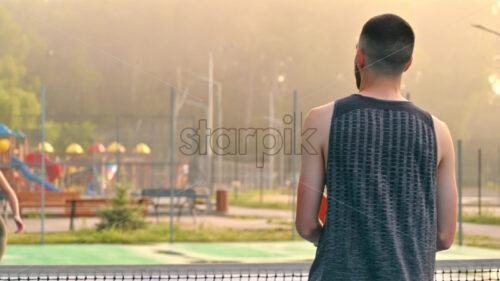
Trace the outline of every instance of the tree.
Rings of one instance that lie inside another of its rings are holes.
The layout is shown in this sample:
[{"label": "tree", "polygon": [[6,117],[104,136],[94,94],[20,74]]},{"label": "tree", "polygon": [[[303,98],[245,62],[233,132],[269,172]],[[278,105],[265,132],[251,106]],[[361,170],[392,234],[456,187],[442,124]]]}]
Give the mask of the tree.
[{"label": "tree", "polygon": [[101,220],[97,227],[98,230],[102,230],[112,228],[123,230],[132,230],[144,227],[146,223],[142,215],[143,207],[131,205],[132,201],[129,197],[128,192],[133,187],[129,184],[121,183],[117,183],[115,186],[116,193],[114,197],[110,199],[111,203],[111,207],[102,208],[96,211]]},{"label": "tree", "polygon": [[0,117],[3,123],[12,128],[34,128],[37,124],[37,117],[41,112],[40,104],[37,99],[36,93],[32,88],[39,88],[40,84],[36,78],[30,80],[27,76],[27,70],[23,63],[29,50],[29,44],[27,36],[23,33],[21,29],[11,18],[8,13],[4,8],[0,7],[0,43],[0,77]]}]

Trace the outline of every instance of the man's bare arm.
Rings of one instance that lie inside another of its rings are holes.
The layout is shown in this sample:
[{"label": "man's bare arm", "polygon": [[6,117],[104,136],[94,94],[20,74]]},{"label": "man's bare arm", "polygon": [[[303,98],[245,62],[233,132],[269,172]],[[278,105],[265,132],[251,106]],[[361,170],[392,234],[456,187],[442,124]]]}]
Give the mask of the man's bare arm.
[{"label": "man's bare arm", "polygon": [[12,210],[14,220],[16,224],[18,229],[17,229],[16,233],[20,233],[24,230],[24,225],[21,218],[19,209],[19,205],[17,197],[14,191],[3,174],[4,173],[0,172],[0,188],[5,194]]},{"label": "man's bare arm", "polygon": [[325,122],[323,115],[313,109],[307,116],[304,123],[304,131],[309,129],[318,130],[308,138],[308,142],[312,147],[312,149],[302,149],[300,178],[298,188],[296,219],[295,223],[298,233],[305,239],[317,245],[322,228],[318,218],[318,214],[324,187],[324,181],[325,171],[324,162],[321,144],[322,136],[324,132],[320,132],[320,122]]},{"label": "man's bare arm", "polygon": [[438,164],[437,187],[437,241],[436,245],[437,251],[445,250],[451,247],[455,236],[457,216],[457,190],[455,174],[455,155],[453,141],[448,128],[445,123],[435,119],[435,130],[437,135],[441,157]]}]

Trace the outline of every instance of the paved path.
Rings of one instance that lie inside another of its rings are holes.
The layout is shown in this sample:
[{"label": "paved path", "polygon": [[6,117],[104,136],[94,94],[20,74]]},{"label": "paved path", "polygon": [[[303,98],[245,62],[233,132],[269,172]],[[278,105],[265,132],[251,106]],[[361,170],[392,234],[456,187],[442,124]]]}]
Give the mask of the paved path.
[{"label": "paved path", "polygon": [[[206,215],[202,214],[197,216],[195,221],[193,217],[189,215],[182,215],[179,222],[175,216],[175,222],[186,228],[197,227],[201,225],[210,226],[231,227],[237,229],[273,229],[288,227],[285,225],[275,224],[267,220],[270,218],[277,218],[281,220],[291,221],[291,211],[271,210],[234,207],[230,207],[226,215]],[[69,218],[60,217],[58,218],[45,218],[45,232],[61,232],[68,231],[70,222]],[[74,223],[75,230],[87,227],[93,227],[99,222],[99,218],[75,218]],[[41,226],[41,222],[39,218],[25,218],[25,232],[40,232]],[[7,219],[7,226],[10,232],[15,230],[15,224],[11,219]],[[164,223],[169,221],[169,215],[161,215],[157,221]],[[147,220],[153,223],[157,222],[156,217],[148,215]],[[244,217],[251,217],[251,219],[235,218],[231,216]]]},{"label": "paved path", "polygon": [[263,209],[247,208],[243,207],[229,206],[227,214],[229,215],[242,216],[256,216],[266,218],[279,218],[292,220],[292,211],[290,210],[285,210]]},{"label": "paved path", "polygon": [[[471,223],[463,223],[463,231],[465,234],[472,235],[483,236],[487,236],[500,239],[500,226],[498,225],[490,225]],[[457,228],[457,233],[458,231],[458,226]]]},{"label": "paved path", "polygon": [[[180,221],[176,220],[181,226],[186,228],[197,227],[201,225],[210,226],[230,227],[238,229],[267,229],[288,227],[285,225],[281,225],[268,221],[269,218],[276,218],[282,221],[291,223],[291,211],[284,210],[258,209],[231,206],[225,215],[198,215],[195,222],[192,216],[186,215],[181,217]],[[500,239],[500,226],[469,223],[463,223],[463,229],[465,234],[482,236],[487,236]],[[69,218],[46,218],[45,228],[47,232],[63,232],[69,230]],[[77,218],[75,221],[75,229],[79,229],[85,227],[92,227],[100,220],[97,218]],[[26,228],[26,232],[39,232],[41,226],[40,219],[25,219]],[[7,224],[9,230],[14,231],[15,227],[12,220],[8,220]],[[169,216],[162,215],[159,219],[160,222],[169,222]],[[153,223],[157,221],[155,217],[150,216],[146,219]],[[251,219],[247,218],[243,219],[237,217],[250,217]]]}]

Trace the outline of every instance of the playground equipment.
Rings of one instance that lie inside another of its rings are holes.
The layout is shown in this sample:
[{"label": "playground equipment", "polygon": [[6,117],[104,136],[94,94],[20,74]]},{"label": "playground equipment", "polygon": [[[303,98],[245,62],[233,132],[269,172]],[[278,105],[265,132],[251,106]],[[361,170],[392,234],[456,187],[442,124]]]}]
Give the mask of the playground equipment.
[{"label": "playground equipment", "polygon": [[115,141],[108,145],[107,150],[108,153],[115,153],[119,152],[121,153],[125,153],[126,151],[125,147],[121,144]]},{"label": "playground equipment", "polygon": [[[46,167],[46,173],[48,177],[48,181],[36,176],[18,156],[23,156],[27,149],[25,147],[27,143],[26,136],[20,130],[11,130],[4,124],[0,124],[0,146],[0,152],[2,153],[1,162],[1,170],[9,181],[13,184],[17,191],[19,191],[19,185],[25,181],[19,182],[19,174],[15,170],[19,170],[27,180],[36,183],[39,187],[42,183],[48,191],[60,191],[60,189],[56,187],[51,183],[61,174],[62,167],[47,157],[45,157],[45,161],[48,165]],[[28,164],[39,165],[41,162],[41,152],[36,152],[27,155],[25,160]],[[45,149],[45,151],[53,151],[53,148],[48,142],[43,145],[39,144],[39,149]],[[16,144],[16,140],[20,140],[23,145],[19,146]]]},{"label": "playground equipment", "polygon": [[0,124],[0,137],[2,140],[1,159],[0,157],[1,164],[6,163],[6,165],[2,165],[0,170],[8,180],[12,182],[18,180],[12,169],[12,165],[8,164],[9,159],[12,154],[12,149],[13,145],[11,144],[15,142],[15,139],[12,134],[12,131],[4,124]]},{"label": "playground equipment", "polygon": [[89,147],[88,152],[91,153],[95,153],[99,154],[100,153],[104,153],[106,152],[106,148],[103,144],[98,142],[95,142]]},{"label": "playground equipment", "polygon": [[67,187],[71,185],[83,185],[79,183],[85,182],[87,183],[92,181],[92,176],[90,172],[91,170],[86,163],[86,160],[83,158],[84,150],[80,144],[76,143],[72,143],[66,147],[65,151],[64,162],[67,163],[64,167],[63,172],[64,186]]},{"label": "playground equipment", "polygon": [[[52,145],[50,143],[46,142],[43,143],[43,148],[46,153],[54,153],[54,149]],[[42,143],[39,143],[37,147],[38,152],[39,151],[42,151]]]},{"label": "playground equipment", "polygon": [[[34,191],[34,188],[40,190],[42,183],[47,191],[66,191],[71,190],[90,195],[103,195],[110,194],[112,184],[117,178],[119,171],[123,171],[123,176],[139,190],[164,186],[163,183],[152,186],[154,174],[152,170],[156,164],[152,162],[152,150],[149,145],[143,142],[139,142],[128,151],[123,144],[116,141],[111,142],[107,147],[98,141],[88,147],[84,147],[78,143],[71,143],[64,150],[64,155],[54,157],[55,149],[50,142],[37,143],[36,147],[30,149],[28,139],[24,133],[19,130],[11,130],[5,124],[0,124],[0,168],[17,192],[27,192]],[[44,160],[46,164],[43,175],[39,172],[42,160],[42,151],[45,152]],[[161,179],[167,178],[160,169],[156,176]]]},{"label": "playground equipment", "polygon": [[[19,169],[24,176],[30,181],[34,182],[40,185],[42,184],[42,179],[41,179],[30,172],[26,165],[18,158],[16,157],[12,157],[11,159],[13,167],[13,168],[18,169]],[[58,192],[61,191],[61,190],[53,185],[49,182],[48,181],[44,181],[44,186],[46,190]]]},{"label": "playground equipment", "polygon": [[106,147],[102,143],[98,142],[94,142],[88,149],[88,151],[91,155],[91,159],[92,163],[91,168],[92,176],[92,180],[87,187],[87,193],[91,195],[96,193],[94,192],[100,192],[106,190],[106,186],[107,180],[105,180],[105,173],[106,175],[104,164],[106,161],[105,155],[106,151]]},{"label": "playground equipment", "polygon": [[[45,174],[47,175],[48,181],[45,181],[45,186],[47,190],[54,191],[60,191],[60,189],[56,187],[52,184],[62,173],[62,166],[58,164],[54,161],[50,159],[46,154],[45,157],[46,169]],[[27,167],[20,159],[16,157],[12,157],[11,162],[12,160],[13,167],[19,169],[28,180],[36,183],[39,185],[41,184],[42,180],[31,172]],[[41,152],[33,152],[26,156],[25,160],[28,165],[37,166],[41,165],[42,156]]]},{"label": "playground equipment", "polygon": [[16,129],[15,128],[12,132],[15,138],[15,146],[16,146],[13,151],[13,153],[21,159],[24,159],[25,155],[30,152],[29,151],[29,141],[25,134],[20,130]]},{"label": "playground equipment", "polygon": [[138,143],[140,144],[137,144],[134,150],[134,153],[140,154],[144,154],[148,155],[151,154],[151,150],[149,146],[147,144],[143,143]]},{"label": "playground equipment", "polygon": [[70,146],[69,144],[65,150],[66,155],[67,154],[74,155],[79,155],[84,154],[84,151],[80,144],[76,143],[71,143]]},{"label": "playground equipment", "polygon": [[3,152],[8,152],[10,147],[10,140],[5,138],[0,140],[0,151]]},{"label": "playground equipment", "polygon": [[12,134],[12,132],[5,124],[1,123],[0,124],[0,135],[3,136],[11,136]]}]

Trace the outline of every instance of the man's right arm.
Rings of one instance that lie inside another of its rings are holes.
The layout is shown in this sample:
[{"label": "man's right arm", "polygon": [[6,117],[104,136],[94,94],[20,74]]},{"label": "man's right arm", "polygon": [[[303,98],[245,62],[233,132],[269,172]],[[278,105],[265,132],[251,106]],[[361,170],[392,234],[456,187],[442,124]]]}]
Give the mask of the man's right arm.
[{"label": "man's right arm", "polygon": [[455,235],[457,216],[457,203],[458,199],[457,194],[457,190],[455,174],[455,155],[453,141],[448,128],[445,123],[444,123],[436,119],[434,121],[438,144],[438,150],[440,150],[440,155],[438,164],[437,187],[437,234],[436,249],[437,251],[449,249],[453,243]]},{"label": "man's right arm", "polygon": [[19,208],[19,203],[16,195],[9,183],[1,171],[0,173],[0,189],[4,192],[11,207],[13,215],[13,217],[18,229],[17,229],[16,233],[20,233],[22,232],[24,228],[24,224],[21,218]]}]

